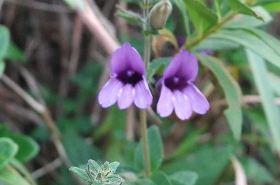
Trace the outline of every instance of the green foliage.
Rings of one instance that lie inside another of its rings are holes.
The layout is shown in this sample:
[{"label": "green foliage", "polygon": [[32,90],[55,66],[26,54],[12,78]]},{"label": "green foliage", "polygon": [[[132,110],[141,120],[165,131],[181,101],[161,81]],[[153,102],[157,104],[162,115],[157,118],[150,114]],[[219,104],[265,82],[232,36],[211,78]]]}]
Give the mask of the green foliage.
[{"label": "green foliage", "polygon": [[[155,126],[153,126],[149,128],[148,133],[148,137],[150,153],[151,166],[151,170],[154,171],[158,170],[162,163],[164,158],[163,145],[159,129]],[[135,151],[135,162],[138,169],[144,169],[143,166],[144,162],[143,161],[143,145],[141,141],[138,145],[138,146]]]},{"label": "green foliage", "polygon": [[5,184],[6,185],[31,185],[27,180],[20,176],[18,172],[12,168],[11,167],[7,167],[1,170],[0,171],[0,183],[2,180]]},{"label": "green foliage", "polygon": [[[198,174],[198,179],[195,185],[213,185],[217,181],[219,177],[223,172],[226,166],[229,164],[232,151],[232,149],[228,147],[218,147],[216,148],[212,146],[211,147],[201,147],[195,152],[182,159],[180,158],[164,166],[164,170],[169,174],[173,174],[179,171],[187,171],[196,172],[193,174],[187,176],[190,177],[189,181],[192,182],[196,179]],[[179,184],[182,181],[180,180]]]},{"label": "green foliage", "polygon": [[253,10],[244,4],[242,3],[238,0],[228,0],[229,3],[232,9],[233,10],[247,15],[254,16],[258,18],[260,18]]},{"label": "green foliage", "polygon": [[151,178],[152,180],[155,184],[166,185],[172,185],[172,183],[170,181],[169,177],[163,172],[159,171],[159,172],[154,173]]},{"label": "green foliage", "polygon": [[199,35],[203,33],[211,27],[217,23],[218,19],[215,13],[204,5],[203,3],[197,0],[184,0],[186,7],[186,11],[187,9],[188,13],[192,20],[193,25],[194,24],[197,34]]},{"label": "green foliage", "polygon": [[188,171],[181,171],[177,172],[171,175],[172,184],[175,185],[195,185],[198,178],[198,175],[196,173]]},{"label": "green foliage", "polygon": [[0,149],[1,147],[0,154],[0,170],[4,168],[5,166],[11,162],[11,161],[15,156],[18,150],[18,146],[17,145],[14,141],[10,139],[5,137],[1,137],[0,140]]},{"label": "green foliage", "polygon": [[3,59],[5,56],[9,46],[10,38],[9,30],[4,26],[0,25],[0,44],[1,42],[0,49],[0,61],[3,60]]},{"label": "green foliage", "polygon": [[12,132],[4,127],[1,127],[0,125],[0,134],[2,137],[6,137],[11,139],[17,144],[18,148],[17,154],[16,154],[15,158],[20,161],[22,162],[26,162],[30,160],[37,155],[39,151],[39,147],[37,143],[31,138],[27,136],[21,134],[17,134]]},{"label": "green foliage", "polygon": [[234,136],[237,140],[240,140],[242,127],[242,121],[241,100],[241,90],[239,86],[236,82],[229,74],[224,67],[223,68],[222,62],[215,58],[211,57],[200,57],[200,61],[213,72],[217,79],[219,83],[222,87],[224,91],[229,107],[224,113],[227,119]]},{"label": "green foliage", "polygon": [[268,78],[268,73],[266,65],[264,60],[256,54],[253,52],[249,50],[246,51],[248,59],[248,60],[252,70],[257,88],[260,94],[261,98],[263,102],[263,106],[268,122],[272,136],[275,149],[280,150],[280,126],[279,124],[280,120],[279,107],[278,107],[274,104],[273,103],[273,97],[274,99],[272,88],[266,84],[269,84],[270,82]]},{"label": "green foliage", "polygon": [[243,158],[242,157],[241,162],[244,167],[244,169],[250,183],[258,185],[267,184],[275,184],[275,180],[272,175],[264,166],[254,159],[250,158]]},{"label": "green foliage", "polygon": [[97,162],[93,160],[89,160],[86,167],[84,168],[72,167],[69,169],[85,182],[89,185],[117,185],[122,184],[123,180],[121,176],[115,174],[119,164],[118,162],[111,162],[113,163],[105,162],[105,163],[101,165],[97,163]]}]

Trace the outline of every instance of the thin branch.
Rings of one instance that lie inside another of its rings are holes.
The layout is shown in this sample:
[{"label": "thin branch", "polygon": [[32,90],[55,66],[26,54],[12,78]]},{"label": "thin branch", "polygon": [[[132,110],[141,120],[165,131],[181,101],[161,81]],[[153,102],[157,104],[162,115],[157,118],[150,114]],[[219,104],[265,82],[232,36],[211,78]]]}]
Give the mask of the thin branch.
[{"label": "thin branch", "polygon": [[100,20],[101,20],[101,18],[97,16],[96,12],[93,11],[93,8],[92,8],[90,3],[86,0],[84,0],[84,4],[83,9],[79,10],[78,9],[78,14],[79,14],[83,21],[88,27],[92,33],[96,36],[96,38],[101,45],[109,55],[113,53],[119,46],[119,44],[116,40],[108,31],[105,27]]},{"label": "thin branch", "polygon": [[33,178],[36,179],[37,179],[45,175],[50,172],[54,171],[55,170],[63,164],[62,160],[59,158],[57,159],[56,159],[50,163],[39,169],[33,172],[32,173]]},{"label": "thin branch", "polygon": [[40,2],[32,0],[23,0],[25,1],[19,0],[3,0],[7,3],[13,4],[21,6],[32,9],[43,11],[53,12],[58,13],[69,13],[73,12],[72,10],[61,5],[52,4]]},{"label": "thin branch", "polygon": [[[258,95],[246,95],[241,98],[241,103],[242,105],[257,104],[262,103],[261,97]],[[218,108],[223,107],[228,105],[228,102],[224,99],[220,100],[217,100],[212,103],[212,106],[216,108]],[[280,105],[280,98],[276,98],[275,97],[274,102],[276,105]]]},{"label": "thin branch", "polygon": [[46,106],[38,102],[32,97],[27,93],[18,85],[7,76],[6,75],[2,75],[1,79],[4,83],[6,85],[11,89],[19,96],[31,107],[37,112],[39,113],[49,129],[51,131],[52,135],[52,139],[58,153],[65,164],[65,165],[69,167],[70,165],[68,158],[62,143],[61,144],[60,137],[60,133],[53,120],[51,116],[49,111]]}]

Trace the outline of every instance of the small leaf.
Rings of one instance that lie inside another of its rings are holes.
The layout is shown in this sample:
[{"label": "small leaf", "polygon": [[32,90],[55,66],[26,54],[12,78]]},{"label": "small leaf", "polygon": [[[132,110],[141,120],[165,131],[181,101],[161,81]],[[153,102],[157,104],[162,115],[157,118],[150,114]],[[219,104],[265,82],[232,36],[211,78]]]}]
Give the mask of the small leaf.
[{"label": "small leaf", "polygon": [[256,12],[249,7],[242,3],[238,0],[228,0],[229,3],[232,9],[240,13],[247,14],[245,15],[255,16],[257,18],[261,19],[261,17],[260,16],[256,14]]},{"label": "small leaf", "polygon": [[273,19],[269,12],[262,7],[258,6],[251,9],[256,12],[262,19],[259,19],[253,16],[245,15],[238,15],[236,16],[226,24],[225,25],[226,28],[230,28],[253,27],[258,27],[266,25],[272,21]]},{"label": "small leaf", "polygon": [[91,170],[96,174],[100,172],[101,170],[101,166],[95,161],[90,159],[88,162],[88,164],[87,164],[90,170]]},{"label": "small leaf", "polygon": [[198,175],[196,173],[189,171],[180,171],[175,173],[170,176],[173,185],[195,185],[196,182],[198,178]]},{"label": "small leaf", "polygon": [[16,143],[12,140],[8,138],[2,137],[0,139],[0,170],[6,166],[15,156],[18,150],[18,147]]},{"label": "small leaf", "polygon": [[124,20],[133,25],[137,25],[142,26],[144,22],[143,18],[138,14],[128,10],[125,10],[121,8],[119,8],[118,12],[117,10],[117,15],[123,18]]},{"label": "small leaf", "polygon": [[215,13],[210,9],[205,6],[201,1],[195,0],[184,0],[186,7],[187,10],[195,27],[198,34],[201,34],[208,30],[211,27],[217,23],[218,19]]},{"label": "small leaf", "polygon": [[74,173],[82,180],[85,182],[90,183],[91,181],[91,179],[90,179],[88,174],[87,174],[86,170],[76,167],[71,167],[69,170]]},{"label": "small leaf", "polygon": [[154,173],[151,178],[154,183],[158,185],[173,185],[170,181],[169,177],[163,172],[159,171],[159,172]]},{"label": "small leaf", "polygon": [[15,157],[15,158],[21,162],[26,162],[30,160],[37,155],[39,151],[39,147],[37,143],[31,138],[27,136],[20,134],[14,133],[4,127],[1,127],[0,125],[0,135],[11,139],[18,145],[18,151]]},{"label": "small leaf", "polygon": [[[148,137],[150,153],[151,170],[154,171],[155,171],[160,167],[164,157],[163,146],[162,140],[160,134],[158,127],[154,126],[153,126],[149,128],[148,133]],[[143,145],[142,140],[138,145],[135,152],[135,157],[136,167],[138,167],[138,169],[144,169],[143,164],[144,164],[143,153]]]},{"label": "small leaf", "polygon": [[199,57],[201,63],[207,67],[213,72],[222,88],[223,88],[229,107],[224,113],[228,121],[229,126],[231,129],[236,140],[240,140],[242,127],[242,122],[241,99],[241,90],[239,86],[235,80],[231,77],[222,64],[219,60],[213,57]]},{"label": "small leaf", "polygon": [[109,167],[111,171],[111,173],[115,173],[116,172],[118,167],[119,167],[120,163],[118,162],[113,162],[109,164]]},{"label": "small leaf", "polygon": [[10,40],[10,35],[9,30],[5,27],[1,25],[0,26],[0,44],[1,42],[0,47],[0,61],[4,58],[8,49]]}]

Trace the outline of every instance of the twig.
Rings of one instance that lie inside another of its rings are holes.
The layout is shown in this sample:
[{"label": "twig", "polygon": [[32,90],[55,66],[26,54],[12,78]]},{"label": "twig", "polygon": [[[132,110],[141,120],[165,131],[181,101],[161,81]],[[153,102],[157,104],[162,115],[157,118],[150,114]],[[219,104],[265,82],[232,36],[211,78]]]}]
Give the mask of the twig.
[{"label": "twig", "polygon": [[53,171],[59,167],[63,164],[62,160],[59,158],[57,159],[56,159],[50,163],[39,169],[33,172],[32,173],[33,178],[36,179],[37,179],[47,174],[48,173]]},{"label": "twig", "polygon": [[52,134],[52,139],[58,153],[65,164],[65,165],[69,167],[70,165],[67,155],[63,146],[60,140],[60,133],[53,120],[51,116],[49,111],[46,106],[38,102],[32,97],[28,94],[19,86],[7,76],[3,75],[1,78],[2,81],[19,96],[30,106],[37,112],[41,115],[42,119],[44,120]]},{"label": "twig", "polygon": [[112,54],[119,46],[119,45],[115,38],[113,38],[105,27],[100,21],[100,19],[96,14],[91,7],[89,2],[85,0],[83,0],[84,4],[83,9],[79,10],[78,9],[78,14],[79,14],[83,21],[88,27],[92,33],[96,36],[96,38],[98,41],[108,54]]},{"label": "twig", "polygon": [[[261,97],[258,95],[246,95],[241,98],[241,104],[243,105],[254,104],[258,104],[262,102]],[[216,108],[218,108],[223,107],[228,105],[227,101],[224,99],[220,100],[217,100],[212,103],[212,106]],[[280,105],[280,98],[275,98],[274,101],[275,104]]]},{"label": "twig", "polygon": [[32,0],[23,0],[25,1],[19,0],[4,0],[5,2],[14,4],[25,7],[32,9],[43,11],[53,12],[58,13],[69,13],[73,12],[72,10],[63,6],[54,4],[50,4],[36,1]]}]

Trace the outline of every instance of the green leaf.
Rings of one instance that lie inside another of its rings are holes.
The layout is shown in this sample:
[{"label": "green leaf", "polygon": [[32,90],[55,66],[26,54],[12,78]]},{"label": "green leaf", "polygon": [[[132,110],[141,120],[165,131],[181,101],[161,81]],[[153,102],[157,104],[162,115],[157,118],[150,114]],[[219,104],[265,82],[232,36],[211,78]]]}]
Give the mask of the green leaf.
[{"label": "green leaf", "polygon": [[[156,171],[160,167],[164,157],[163,145],[159,130],[157,126],[153,126],[148,129],[148,139],[149,143],[151,168],[152,171]],[[135,152],[135,159],[136,167],[139,169],[144,169],[143,164],[144,164],[143,153],[143,147],[142,140],[138,145]]]},{"label": "green leaf", "polygon": [[0,78],[3,74],[5,69],[5,63],[4,62],[0,60]]},{"label": "green leaf", "polygon": [[258,6],[258,7],[251,8],[261,17],[261,20],[255,17],[247,15],[243,15],[235,16],[235,18],[231,20],[227,23],[225,25],[226,28],[232,28],[249,27],[258,27],[263,26],[271,22],[273,18],[272,17],[269,12],[262,7]]},{"label": "green leaf", "polygon": [[6,185],[30,185],[27,181],[27,180],[22,177],[17,171],[10,167],[7,167],[1,170],[0,171],[0,183],[2,180],[5,184]]},{"label": "green leaf", "polygon": [[37,143],[31,138],[27,136],[19,134],[13,133],[9,130],[4,127],[1,127],[0,125],[0,135],[11,139],[18,145],[18,151],[15,157],[18,160],[22,162],[26,162],[30,160],[37,155],[39,151],[39,147]]},{"label": "green leaf", "polygon": [[138,14],[131,11],[126,10],[122,9],[120,9],[117,11],[117,15],[123,18],[124,20],[133,25],[137,25],[142,26],[144,22],[143,18]]},{"label": "green leaf", "polygon": [[254,17],[261,19],[261,17],[260,17],[256,14],[254,10],[253,10],[249,7],[242,3],[238,0],[228,0],[229,4],[233,10],[237,11],[237,12],[252,16],[256,16]]},{"label": "green leaf", "polygon": [[168,58],[159,58],[155,59],[151,62],[149,63],[148,70],[148,80],[151,82],[155,81],[153,80],[153,76],[160,71],[163,71],[170,61],[170,60],[169,56]]},{"label": "green leaf", "polygon": [[154,183],[158,185],[173,185],[170,181],[169,177],[163,172],[159,171],[159,172],[154,173],[151,178]]},{"label": "green leaf", "polygon": [[6,166],[15,156],[18,150],[18,146],[17,145],[14,141],[10,139],[5,137],[1,137],[0,140],[0,170]]},{"label": "green leaf", "polygon": [[99,155],[97,151],[92,145],[87,143],[82,137],[78,135],[73,128],[65,128],[65,129],[62,135],[62,141],[69,158],[73,165],[78,165],[82,164],[93,156],[97,159],[99,158]]},{"label": "green leaf", "polygon": [[74,173],[82,180],[85,182],[90,183],[91,181],[91,180],[85,169],[83,169],[76,167],[71,167],[69,170]]},{"label": "green leaf", "polygon": [[18,154],[17,152],[16,159],[22,162],[26,162],[30,160],[36,156],[38,154],[39,150],[39,146],[32,138],[25,136],[21,135],[17,135],[15,134],[12,136],[11,137],[14,141],[19,147]]},{"label": "green leaf", "polygon": [[264,41],[254,34],[247,31],[241,30],[223,30],[211,36],[211,38],[215,38],[223,40],[227,40],[232,42],[237,43],[247,48],[252,50],[257,53],[263,58],[280,68],[280,55],[276,52],[269,46]]},{"label": "green leaf", "polygon": [[180,171],[175,173],[170,176],[173,185],[195,185],[196,182],[198,178],[198,175],[196,173],[189,171]]},{"label": "green leaf", "polygon": [[252,70],[256,85],[261,97],[262,101],[262,105],[264,109],[267,119],[271,134],[272,134],[273,142],[272,142],[275,149],[279,152],[280,150],[280,114],[279,108],[273,102],[274,100],[272,88],[267,84],[270,84],[270,81],[268,77],[268,71],[265,62],[260,56],[249,50],[246,50],[248,60]]},{"label": "green leaf", "polygon": [[228,123],[231,129],[236,140],[240,140],[243,120],[242,120],[241,99],[241,90],[237,82],[231,77],[229,73],[222,64],[222,62],[215,58],[211,57],[199,57],[201,63],[211,70],[216,77],[224,92],[228,103],[229,107],[224,113],[228,121]]},{"label": "green leaf", "polygon": [[4,26],[0,25],[0,44],[1,42],[0,47],[0,61],[4,58],[8,49],[10,40],[10,34],[8,29]]},{"label": "green leaf", "polygon": [[265,4],[262,6],[266,9],[271,12],[280,12],[280,2],[270,2]]},{"label": "green leaf", "polygon": [[189,171],[197,173],[199,178],[197,180],[196,185],[210,185],[217,184],[216,182],[222,174],[224,170],[230,162],[230,158],[232,154],[232,149],[228,147],[215,147],[211,146],[207,146],[201,147],[198,146],[197,151],[189,155],[185,158],[180,158],[175,161],[169,163],[162,169],[169,174],[173,174],[179,171]]},{"label": "green leaf", "polygon": [[261,164],[256,160],[252,158],[246,157],[245,159],[245,157],[240,160],[245,171],[247,177],[251,184],[257,185],[270,184],[274,184],[276,183],[274,178],[272,174]]},{"label": "green leaf", "polygon": [[252,34],[253,34],[260,39],[267,45],[276,53],[280,56],[280,41],[278,39],[264,31],[258,29],[250,28],[243,28],[243,30],[244,30]]},{"label": "green leaf", "polygon": [[15,44],[11,42],[6,53],[5,58],[11,60],[19,62],[24,62],[22,63],[26,62],[26,57],[21,49],[18,48]]},{"label": "green leaf", "polygon": [[188,13],[196,30],[199,35],[203,33],[209,29],[211,27],[217,23],[218,19],[215,13],[210,9],[205,6],[201,1],[195,0],[184,0]]}]

